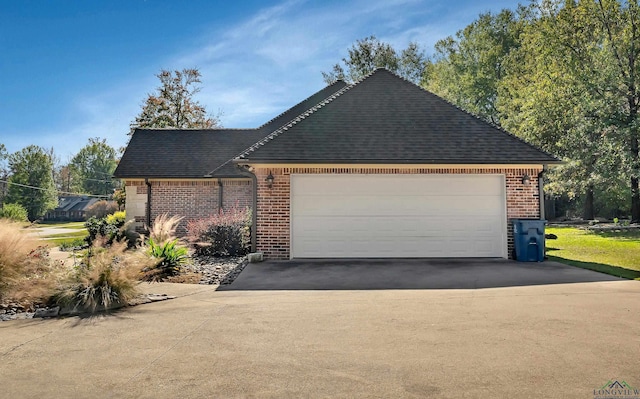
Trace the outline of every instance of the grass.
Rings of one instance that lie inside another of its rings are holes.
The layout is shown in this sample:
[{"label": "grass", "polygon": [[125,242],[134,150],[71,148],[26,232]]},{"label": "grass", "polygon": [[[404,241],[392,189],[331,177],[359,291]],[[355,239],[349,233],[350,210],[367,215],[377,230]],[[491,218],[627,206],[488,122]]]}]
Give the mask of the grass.
[{"label": "grass", "polygon": [[38,238],[44,241],[46,245],[53,246],[70,245],[75,243],[79,239],[83,239],[88,236],[88,232],[84,225],[84,222],[42,222],[33,225],[34,228],[39,229],[40,234],[46,233],[49,228],[76,230],[81,229],[80,231],[72,231],[61,233],[40,235]]},{"label": "grass", "polygon": [[555,234],[559,239],[546,241],[547,256],[552,260],[561,262],[579,267],[597,271],[624,278],[640,280],[640,230],[621,230],[600,232],[570,227],[546,227],[546,233]]},{"label": "grass", "polygon": [[77,231],[66,233],[60,233],[42,236],[44,238],[83,238],[87,236],[88,234],[86,230],[84,231]]},{"label": "grass", "polygon": [[46,245],[53,246],[69,245],[73,243],[79,239],[83,239],[88,236],[88,232],[86,230],[73,232],[53,234],[39,237]]},{"label": "grass", "polygon": [[84,228],[84,222],[68,222],[48,221],[43,221],[33,225],[34,228],[44,227],[49,228],[58,228],[79,229]]}]

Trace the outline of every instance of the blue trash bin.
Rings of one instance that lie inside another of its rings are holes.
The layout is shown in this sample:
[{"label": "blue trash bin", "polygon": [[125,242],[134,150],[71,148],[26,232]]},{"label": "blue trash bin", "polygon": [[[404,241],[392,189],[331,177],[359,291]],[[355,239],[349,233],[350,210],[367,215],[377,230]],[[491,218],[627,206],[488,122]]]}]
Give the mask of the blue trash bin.
[{"label": "blue trash bin", "polygon": [[513,222],[514,246],[515,248],[516,260],[522,262],[540,262],[544,261],[545,249],[545,230],[546,220],[515,219]]}]

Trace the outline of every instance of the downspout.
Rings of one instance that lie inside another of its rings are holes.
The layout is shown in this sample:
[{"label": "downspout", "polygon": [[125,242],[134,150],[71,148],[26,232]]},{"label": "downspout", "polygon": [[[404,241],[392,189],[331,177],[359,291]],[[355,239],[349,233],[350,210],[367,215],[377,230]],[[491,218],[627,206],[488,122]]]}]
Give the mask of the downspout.
[{"label": "downspout", "polygon": [[146,224],[147,228],[151,228],[151,197],[152,199],[151,192],[151,184],[148,179],[149,178],[145,178],[145,183],[147,187],[147,194],[146,215]]},{"label": "downspout", "polygon": [[221,178],[219,178],[217,179],[218,187],[218,212],[220,213],[223,209],[223,187]]},{"label": "downspout", "polygon": [[241,165],[237,165],[239,169],[241,174],[248,177],[252,179],[252,189],[253,193],[252,204],[252,215],[251,238],[251,252],[256,252],[257,246],[256,233],[257,227],[257,192],[258,188],[257,179],[256,175],[249,170],[247,166]]},{"label": "downspout", "polygon": [[546,218],[545,204],[544,191],[544,175],[547,169],[547,165],[543,165],[543,169],[538,175],[539,202],[540,216],[540,220],[545,220]]}]

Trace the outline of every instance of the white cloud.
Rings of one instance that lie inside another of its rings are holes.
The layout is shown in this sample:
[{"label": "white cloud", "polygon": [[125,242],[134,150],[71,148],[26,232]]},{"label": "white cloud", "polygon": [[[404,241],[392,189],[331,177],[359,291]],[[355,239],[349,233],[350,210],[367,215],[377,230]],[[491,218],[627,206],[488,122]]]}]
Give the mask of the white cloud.
[{"label": "white cloud", "polygon": [[[135,118],[146,95],[158,85],[153,74],[161,67],[172,69],[187,67],[198,67],[203,75],[203,89],[197,96],[198,100],[212,112],[223,111],[222,123],[227,127],[256,127],[323,87],[321,71],[328,70],[345,55],[348,47],[356,40],[373,34],[399,48],[406,46],[410,41],[415,41],[426,47],[428,52],[436,41],[461,29],[489,7],[478,2],[465,5],[438,2],[434,0],[354,0],[319,2],[300,0],[290,0],[257,11],[244,20],[224,25],[214,20],[209,31],[192,39],[193,46],[161,60],[151,60],[145,71],[131,71],[129,77],[101,93],[80,95],[74,105],[75,120],[81,120],[72,129],[43,132],[43,145],[54,145],[61,155],[75,152],[91,137],[106,137],[112,146],[118,147],[126,144],[129,122]],[[515,7],[516,1],[504,1],[492,4],[491,9],[495,12],[504,7]]]}]

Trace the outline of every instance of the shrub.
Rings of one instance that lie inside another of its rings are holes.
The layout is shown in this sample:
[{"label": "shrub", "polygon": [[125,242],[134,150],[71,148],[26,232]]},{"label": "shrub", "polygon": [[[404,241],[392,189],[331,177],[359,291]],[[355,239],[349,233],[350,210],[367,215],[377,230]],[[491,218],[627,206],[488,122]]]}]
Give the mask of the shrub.
[{"label": "shrub", "polygon": [[48,248],[44,246],[38,246],[39,242],[34,238],[26,235],[20,225],[16,223],[1,223],[0,228],[0,297],[25,304],[46,301],[53,292],[58,281],[63,277],[64,269],[62,262],[53,262],[49,256]]},{"label": "shrub", "polygon": [[12,221],[21,222],[28,222],[28,213],[26,209],[22,205],[18,204],[3,204],[0,210],[0,219],[7,219]]},{"label": "shrub", "polygon": [[94,241],[99,237],[104,237],[108,239],[109,243],[113,242],[113,239],[118,232],[120,226],[114,225],[108,223],[106,218],[100,218],[92,217],[85,222],[88,233],[87,241],[89,245],[93,245]]},{"label": "shrub", "polygon": [[82,238],[76,238],[68,241],[63,241],[65,242],[60,243],[59,247],[60,251],[69,251],[82,248],[86,245],[86,240]]},{"label": "shrub", "polygon": [[107,215],[106,218],[107,223],[114,225],[116,225],[123,226],[126,221],[126,215],[125,211],[117,211],[112,214]]},{"label": "shrub", "polygon": [[86,219],[88,220],[93,217],[98,219],[105,218],[107,215],[112,214],[118,211],[118,206],[116,202],[112,201],[101,200],[88,207],[86,211]]},{"label": "shrub", "polygon": [[109,308],[115,305],[125,305],[138,294],[137,286],[142,276],[142,270],[152,265],[153,261],[143,254],[137,251],[126,251],[126,243],[115,243],[107,248],[91,247],[84,261],[70,279],[65,286],[55,297],[56,302],[65,307],[70,307],[74,310],[80,309],[93,312],[101,308]]},{"label": "shrub", "polygon": [[192,221],[187,224],[188,238],[199,255],[230,256],[243,255],[249,251],[250,239],[251,212],[248,208],[242,209],[235,207],[225,211],[221,210],[219,213],[208,218]]},{"label": "shrub", "polygon": [[126,241],[129,248],[136,247],[141,236],[133,230],[133,220],[125,223],[125,212],[116,212],[101,219],[93,217],[85,222],[85,226],[89,234],[86,239],[89,245],[93,245],[94,241],[99,237],[104,237],[105,245],[111,245],[114,241],[119,242]]},{"label": "shrub", "polygon": [[157,216],[154,221],[152,226],[149,230],[149,237],[157,243],[164,243],[175,239],[176,229],[178,225],[183,219],[183,217],[175,216],[169,217],[167,213]]},{"label": "shrub", "polygon": [[188,252],[187,248],[178,245],[178,240],[176,239],[162,243],[156,243],[153,238],[149,238],[148,243],[149,248],[148,252],[150,256],[160,261],[155,266],[146,270],[145,276],[145,280],[156,281],[160,281],[170,277],[178,275],[182,270],[182,265],[186,263],[188,259]]}]

